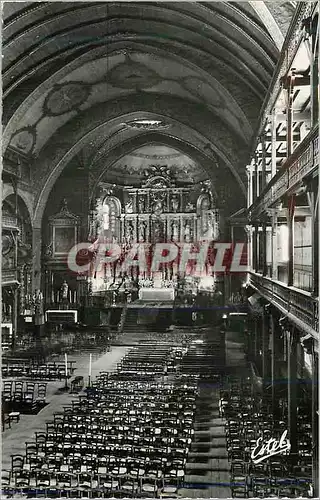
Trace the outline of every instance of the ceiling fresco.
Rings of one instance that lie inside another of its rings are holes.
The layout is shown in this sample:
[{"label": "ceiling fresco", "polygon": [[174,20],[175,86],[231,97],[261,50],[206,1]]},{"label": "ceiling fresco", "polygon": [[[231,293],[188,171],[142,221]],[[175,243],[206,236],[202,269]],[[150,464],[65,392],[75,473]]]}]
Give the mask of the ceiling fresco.
[{"label": "ceiling fresco", "polygon": [[271,79],[294,7],[291,2],[280,2],[276,9],[267,2],[5,2],[3,9],[3,62],[2,69],[4,102],[3,113],[3,149],[20,154],[29,167],[34,192],[35,217],[39,217],[54,184],[65,168],[80,152],[93,176],[100,178],[117,166],[123,177],[140,175],[135,169],[130,175],[125,166],[135,166],[150,159],[133,156],[151,142],[180,152],[181,156],[169,160],[194,181],[204,176],[224,181],[228,172],[237,185],[235,196],[245,197],[245,163],[258,122],[260,110]]}]

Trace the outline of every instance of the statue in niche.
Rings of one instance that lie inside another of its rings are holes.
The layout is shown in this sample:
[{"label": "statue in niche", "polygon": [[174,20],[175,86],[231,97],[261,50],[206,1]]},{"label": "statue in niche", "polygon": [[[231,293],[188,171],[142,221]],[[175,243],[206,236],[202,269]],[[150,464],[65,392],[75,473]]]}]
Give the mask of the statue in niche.
[{"label": "statue in niche", "polygon": [[162,227],[162,222],[159,220],[158,220],[154,222],[154,238],[157,242],[158,241],[162,238],[163,234]]},{"label": "statue in niche", "polygon": [[133,235],[134,231],[133,226],[131,222],[128,222],[126,225],[125,236],[127,243],[130,243],[133,239]]},{"label": "statue in niche", "polygon": [[144,221],[140,221],[139,224],[139,242],[144,242],[146,238],[146,222]]},{"label": "statue in niche", "polygon": [[127,202],[125,206],[125,212],[128,213],[133,213],[133,201],[131,197]]},{"label": "statue in niche", "polygon": [[[215,235],[214,226],[212,218],[212,214],[205,213],[205,217],[202,223],[203,231],[203,238],[206,240],[213,240]],[[205,226],[204,224],[205,221]]]},{"label": "statue in niche", "polygon": [[177,196],[173,196],[175,197],[172,197],[171,202],[171,209],[173,213],[174,211],[174,213],[178,211],[179,207],[179,198]]},{"label": "statue in niche", "polygon": [[191,227],[189,221],[187,221],[185,225],[184,232],[185,241],[190,243],[192,234]]},{"label": "statue in niche", "polygon": [[69,287],[66,280],[64,280],[60,289],[61,300],[64,302],[68,300],[69,291]]},{"label": "statue in niche", "polygon": [[179,237],[179,222],[177,220],[173,220],[171,224],[171,237],[173,241],[178,241]]},{"label": "statue in niche", "polygon": [[156,200],[153,206],[153,212],[157,215],[161,214],[162,212],[162,202],[159,198],[158,200]]},{"label": "statue in niche", "polygon": [[145,209],[145,202],[144,198],[140,198],[139,201],[139,213],[144,213]]},{"label": "statue in niche", "polygon": [[33,299],[33,301],[35,314],[41,315],[42,313],[43,315],[43,296],[42,292],[38,289],[34,292]]},{"label": "statue in niche", "polygon": [[189,202],[186,205],[186,212],[191,212],[195,210],[195,207],[193,203]]}]

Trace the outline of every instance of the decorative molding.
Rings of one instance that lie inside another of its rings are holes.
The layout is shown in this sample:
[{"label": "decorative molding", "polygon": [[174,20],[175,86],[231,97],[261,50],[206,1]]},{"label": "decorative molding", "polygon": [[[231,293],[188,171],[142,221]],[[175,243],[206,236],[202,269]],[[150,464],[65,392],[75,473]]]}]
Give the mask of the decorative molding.
[{"label": "decorative molding", "polygon": [[62,205],[61,210],[56,214],[49,217],[50,224],[58,226],[59,225],[68,226],[72,225],[70,226],[78,225],[80,222],[80,217],[76,215],[69,211],[67,204],[67,200],[65,199],[64,198]]},{"label": "decorative molding", "polygon": [[35,147],[37,137],[36,136],[36,132],[35,128],[30,126],[31,127],[23,127],[22,129],[18,129],[12,136],[11,138],[9,147],[25,155],[31,155],[33,151],[34,145]]},{"label": "decorative molding", "polygon": [[69,112],[79,108],[87,99],[92,86],[78,81],[55,85],[44,101],[43,110],[47,116],[58,116]]}]

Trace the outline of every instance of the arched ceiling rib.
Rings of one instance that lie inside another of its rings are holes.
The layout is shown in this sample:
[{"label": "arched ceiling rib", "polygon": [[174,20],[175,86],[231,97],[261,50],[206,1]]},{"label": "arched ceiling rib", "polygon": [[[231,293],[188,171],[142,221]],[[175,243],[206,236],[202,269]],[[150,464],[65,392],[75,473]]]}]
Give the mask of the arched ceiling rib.
[{"label": "arched ceiling rib", "polygon": [[[261,30],[257,33],[253,23],[245,25],[221,12],[209,9],[205,5],[182,3],[127,3],[124,10],[123,3],[101,3],[93,5],[79,2],[71,13],[69,9],[61,13],[59,4],[59,11],[54,15],[45,15],[41,9],[36,10],[38,16],[41,12],[44,17],[19,29],[20,19],[5,26],[4,49],[7,53],[3,66],[3,73],[4,88],[27,75],[31,67],[34,71],[36,67],[57,54],[62,57],[75,48],[100,44],[107,45],[115,37],[138,39],[149,35],[156,40],[168,39],[204,50],[208,55],[218,53],[221,59],[242,71],[246,70],[248,79],[255,77],[266,86],[275,61],[272,43],[265,31]],[[28,16],[24,14],[21,19],[25,21]],[[233,8],[228,7],[232,14]]]},{"label": "arched ceiling rib", "polygon": [[[95,152],[104,158],[110,153],[111,144],[121,152],[121,145],[142,135],[143,131],[129,130],[126,120],[150,115],[160,117],[169,127],[160,133],[169,140],[180,141],[191,152],[199,148],[206,159],[205,146],[213,153],[211,168],[214,173],[215,157],[221,169],[227,168],[238,182],[239,192],[243,193],[245,174],[243,167],[265,94],[277,60],[281,43],[277,22],[263,2],[261,11],[253,6],[254,2],[40,2],[21,3],[9,2],[4,4],[3,53],[4,120],[6,124],[3,143],[29,156],[33,180],[39,180],[36,189],[35,204],[39,207],[39,198],[64,158],[72,158],[77,149],[90,151],[90,141],[97,141],[96,132],[102,127],[107,136],[103,136]],[[110,127],[114,120],[118,120],[115,128]],[[260,15],[264,8],[267,16]]]}]

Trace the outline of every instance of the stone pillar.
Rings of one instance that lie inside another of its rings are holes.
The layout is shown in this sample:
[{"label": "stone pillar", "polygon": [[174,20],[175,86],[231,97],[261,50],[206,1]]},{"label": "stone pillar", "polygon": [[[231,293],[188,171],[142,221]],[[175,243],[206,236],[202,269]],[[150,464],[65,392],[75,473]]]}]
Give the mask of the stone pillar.
[{"label": "stone pillar", "polygon": [[41,288],[41,259],[42,239],[41,228],[33,228],[33,241],[32,245],[33,251],[32,274],[32,288],[33,292],[38,289],[39,291]]},{"label": "stone pillar", "polygon": [[290,454],[292,459],[292,463],[295,463],[297,456],[298,443],[297,428],[297,379],[297,335],[293,326],[289,326],[288,342],[287,369],[288,397],[288,433],[291,446],[291,450]]},{"label": "stone pillar", "polygon": [[12,348],[16,347],[15,346],[16,339],[17,335],[18,319],[18,301],[19,299],[18,288],[15,286],[13,294],[12,313],[12,326],[13,330],[12,341]]}]

